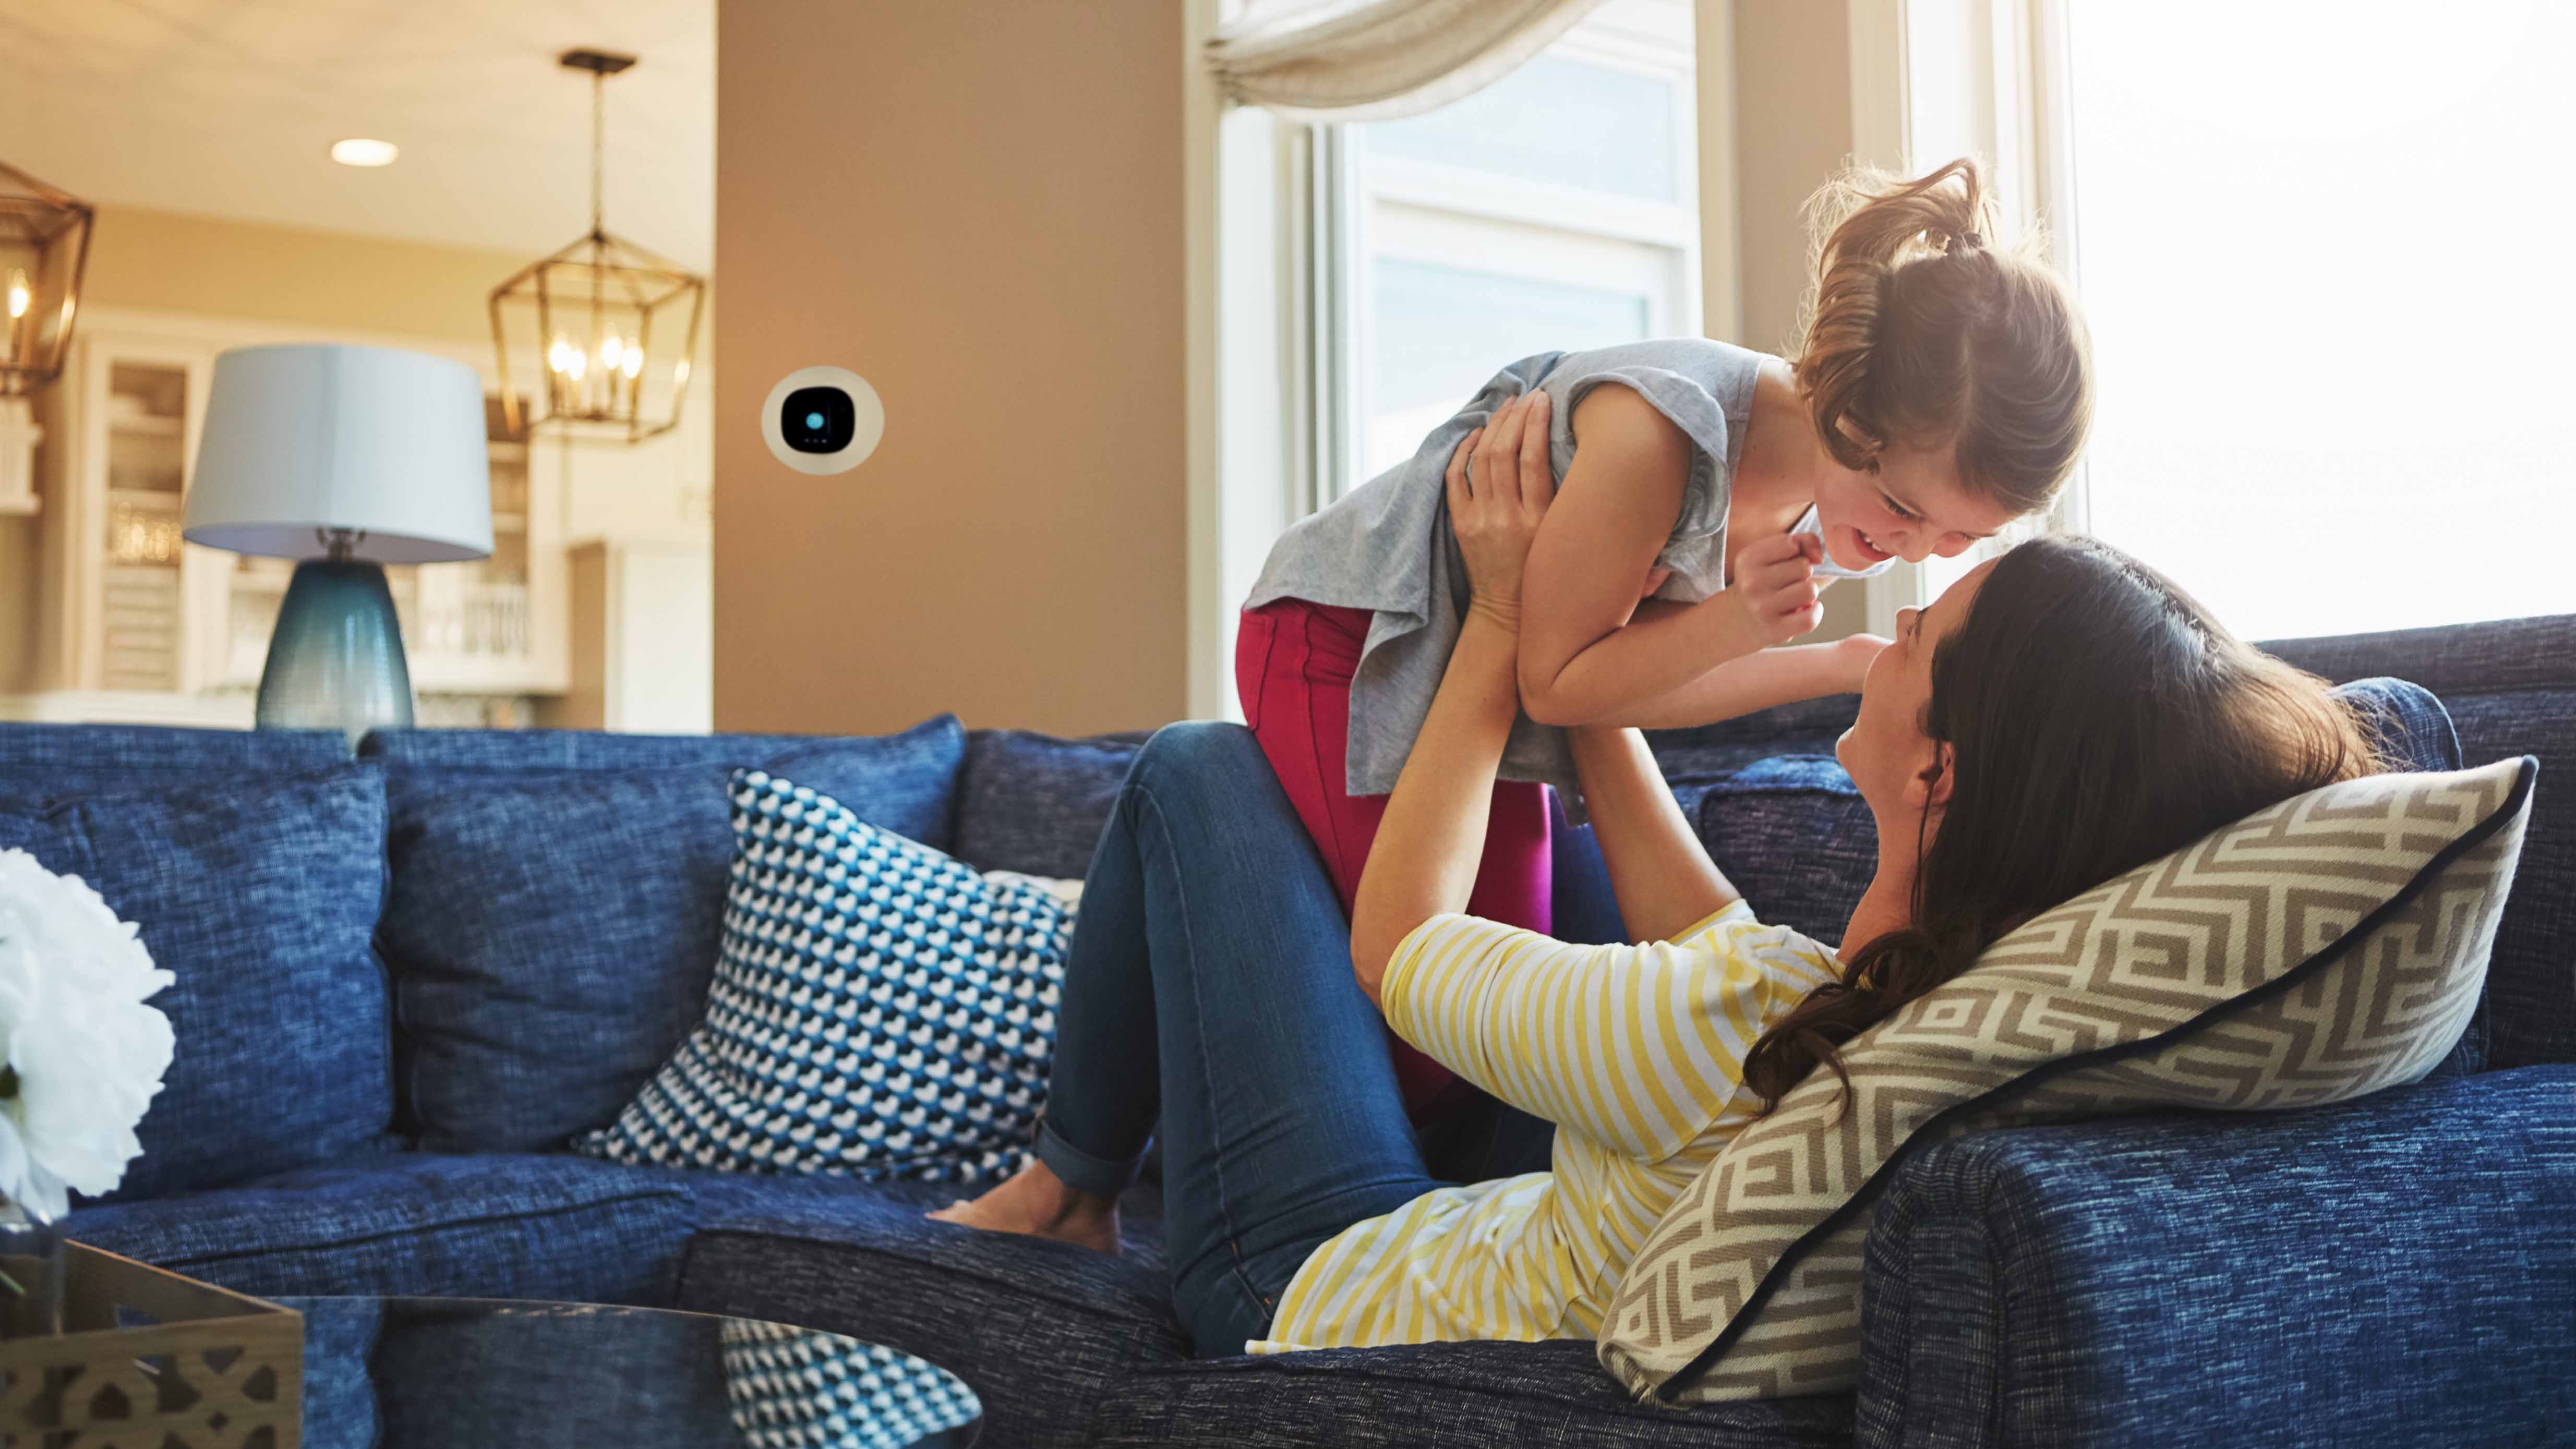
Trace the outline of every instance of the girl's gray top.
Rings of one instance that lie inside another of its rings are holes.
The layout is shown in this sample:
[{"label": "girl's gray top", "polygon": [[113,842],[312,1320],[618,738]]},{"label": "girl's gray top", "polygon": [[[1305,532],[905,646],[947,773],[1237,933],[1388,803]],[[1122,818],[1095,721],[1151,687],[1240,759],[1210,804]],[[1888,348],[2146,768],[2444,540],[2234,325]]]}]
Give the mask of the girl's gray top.
[{"label": "girl's gray top", "polygon": [[[1629,385],[1682,430],[1692,445],[1691,469],[1676,524],[1657,562],[1672,571],[1656,596],[1691,604],[1722,590],[1731,479],[1741,454],[1762,354],[1709,339],[1674,338],[1526,358],[1502,369],[1460,412],[1432,432],[1415,455],[1287,531],[1273,548],[1246,608],[1288,599],[1375,611],[1352,686],[1346,771],[1349,794],[1390,794],[1425,719],[1461,629],[1469,594],[1467,575],[1446,514],[1444,474],[1458,442],[1506,401],[1536,386],[1551,394],[1551,466],[1564,479],[1576,451],[1571,419],[1583,395],[1605,381]],[[1501,764],[1502,778],[1555,785],[1572,820],[1585,819],[1571,753],[1561,729],[1536,724],[1524,715],[1514,724]]]}]

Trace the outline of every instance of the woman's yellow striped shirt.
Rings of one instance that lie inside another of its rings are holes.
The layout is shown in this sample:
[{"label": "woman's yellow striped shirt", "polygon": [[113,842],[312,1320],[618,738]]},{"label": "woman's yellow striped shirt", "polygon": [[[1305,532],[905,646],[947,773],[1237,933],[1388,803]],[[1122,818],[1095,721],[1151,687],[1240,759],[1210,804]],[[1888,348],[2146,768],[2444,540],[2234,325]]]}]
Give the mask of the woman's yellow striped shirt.
[{"label": "woman's yellow striped shirt", "polygon": [[1354,1225],[1322,1244],[1301,1267],[1275,1311],[1271,1338],[1246,1344],[1249,1352],[1438,1341],[1596,1336],[1628,1263],[1664,1212],[1759,1106],[1741,1087],[1741,1061],[1766,1025],[1839,970],[1828,948],[1784,928],[1762,925],[1740,900],[1668,943],[1585,947],[1473,917],[1446,914],[1424,923],[1399,946],[1382,983],[1384,1013],[1399,1035],[1497,1098],[1557,1124],[1551,1171],[1427,1192],[1393,1213]]}]

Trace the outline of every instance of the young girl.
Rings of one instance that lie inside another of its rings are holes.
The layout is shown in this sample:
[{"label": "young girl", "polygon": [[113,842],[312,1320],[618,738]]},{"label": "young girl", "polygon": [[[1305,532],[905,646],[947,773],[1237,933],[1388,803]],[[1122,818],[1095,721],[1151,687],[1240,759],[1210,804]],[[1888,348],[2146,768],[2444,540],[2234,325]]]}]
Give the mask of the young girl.
[{"label": "young girl", "polygon": [[[1820,623],[1819,582],[1956,553],[2047,503],[2079,453],[2091,412],[2086,331],[2064,284],[2028,253],[1990,246],[1993,212],[1978,165],[1961,159],[1908,183],[1859,172],[1831,183],[1809,203],[1821,239],[1808,324],[1795,362],[1700,338],[1667,339],[1527,358],[1506,367],[1411,459],[1292,528],[1276,544],[1245,608],[1237,646],[1237,689],[1248,721],[1348,909],[1381,817],[1459,636],[1468,583],[1442,497],[1452,458],[1475,460],[1488,425],[1541,449],[1562,493],[1531,548],[1517,673],[1523,711],[1504,754],[1470,913],[1543,933],[1551,930],[1549,785],[1581,823],[1581,797],[1563,725],[1684,727],[1856,688],[1881,639],[1774,650]],[[1451,1073],[1390,1037],[1408,1109],[1427,1122],[1464,1097]]]}]

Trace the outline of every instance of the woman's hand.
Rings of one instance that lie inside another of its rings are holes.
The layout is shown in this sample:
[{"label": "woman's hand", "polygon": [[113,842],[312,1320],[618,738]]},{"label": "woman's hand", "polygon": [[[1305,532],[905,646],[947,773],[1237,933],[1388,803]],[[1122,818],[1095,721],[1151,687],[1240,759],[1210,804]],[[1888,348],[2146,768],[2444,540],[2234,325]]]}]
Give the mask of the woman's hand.
[{"label": "woman's hand", "polygon": [[1535,389],[1503,404],[1483,427],[1468,434],[1453,454],[1446,473],[1448,511],[1465,562],[1473,595],[1471,606],[1517,628],[1524,563],[1539,525],[1554,495],[1550,454],[1550,397]]},{"label": "woman's hand", "polygon": [[1724,594],[1740,603],[1761,645],[1784,644],[1819,627],[1822,621],[1821,583],[1812,577],[1813,567],[1823,559],[1823,540],[1814,534],[1784,534],[1750,543],[1736,559],[1737,576],[1727,584]]},{"label": "woman's hand", "polygon": [[1383,975],[1402,940],[1432,916],[1467,909],[1479,870],[1501,757],[1519,711],[1516,677],[1521,579],[1525,557],[1553,495],[1548,448],[1549,401],[1537,392],[1508,402],[1454,451],[1446,475],[1447,509],[1469,575],[1472,601],[1425,719],[1387,803],[1353,898],[1350,947],[1357,982],[1373,1002],[1379,999]]}]

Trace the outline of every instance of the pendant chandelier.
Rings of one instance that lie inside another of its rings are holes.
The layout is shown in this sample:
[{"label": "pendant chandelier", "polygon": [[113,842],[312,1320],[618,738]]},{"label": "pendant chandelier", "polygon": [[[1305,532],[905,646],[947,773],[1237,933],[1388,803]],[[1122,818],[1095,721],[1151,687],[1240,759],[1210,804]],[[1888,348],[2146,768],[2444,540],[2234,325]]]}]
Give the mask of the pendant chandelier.
[{"label": "pendant chandelier", "polygon": [[[591,226],[585,237],[521,270],[492,293],[490,306],[506,425],[514,437],[539,428],[635,442],[676,427],[689,380],[706,289],[704,278],[651,251],[609,234],[603,226],[605,79],[634,65],[635,57],[578,49],[560,56],[561,65],[592,77]],[[522,397],[512,382],[514,359],[541,361],[535,397]]]},{"label": "pendant chandelier", "polygon": [[95,209],[13,167],[0,163],[0,299],[5,299],[0,330],[0,399],[30,395],[60,372],[72,333]]}]

